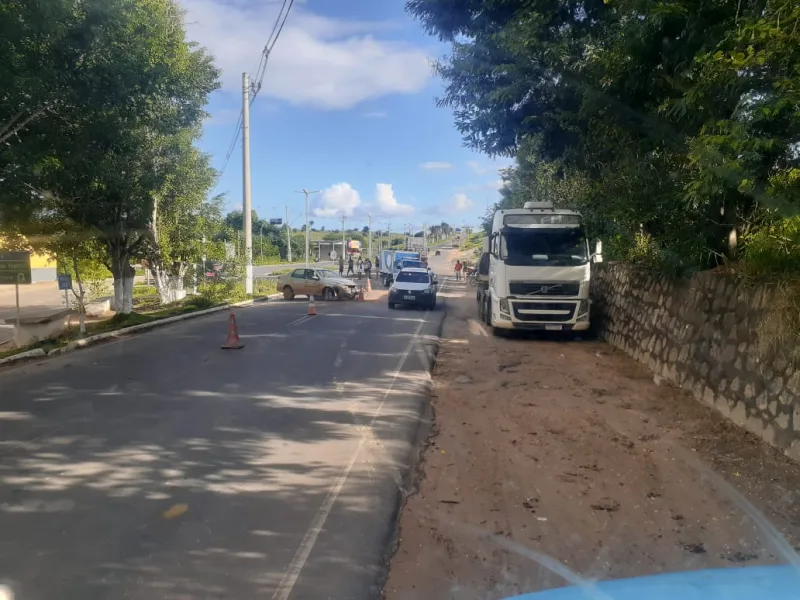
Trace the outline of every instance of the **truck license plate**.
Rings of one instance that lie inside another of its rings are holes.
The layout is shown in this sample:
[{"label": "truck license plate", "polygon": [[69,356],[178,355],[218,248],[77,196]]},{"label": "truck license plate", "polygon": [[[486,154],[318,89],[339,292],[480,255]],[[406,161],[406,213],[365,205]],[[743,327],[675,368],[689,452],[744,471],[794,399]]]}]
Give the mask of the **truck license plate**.
[{"label": "truck license plate", "polygon": [[555,331],[561,331],[563,327],[562,325],[546,325],[544,330]]},{"label": "truck license plate", "polygon": [[413,295],[404,295],[404,300],[411,300],[411,301],[415,300],[415,296]]}]

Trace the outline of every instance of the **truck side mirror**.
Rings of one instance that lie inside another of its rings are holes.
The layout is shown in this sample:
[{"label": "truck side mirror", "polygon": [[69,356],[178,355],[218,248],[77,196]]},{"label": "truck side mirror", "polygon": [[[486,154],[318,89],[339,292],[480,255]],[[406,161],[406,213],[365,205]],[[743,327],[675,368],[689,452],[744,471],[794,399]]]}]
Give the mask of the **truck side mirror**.
[{"label": "truck side mirror", "polygon": [[602,240],[598,240],[595,247],[595,251],[592,257],[593,262],[598,263],[603,263],[602,248]]}]

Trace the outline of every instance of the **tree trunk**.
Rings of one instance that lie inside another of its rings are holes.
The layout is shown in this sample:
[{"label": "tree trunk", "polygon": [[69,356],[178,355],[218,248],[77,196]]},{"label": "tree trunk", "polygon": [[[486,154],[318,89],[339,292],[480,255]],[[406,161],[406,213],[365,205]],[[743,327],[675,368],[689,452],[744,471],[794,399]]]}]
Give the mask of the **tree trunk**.
[{"label": "tree trunk", "polygon": [[161,304],[167,304],[181,300],[186,296],[184,288],[184,281],[186,265],[181,264],[176,267],[177,272],[169,272],[158,266],[152,266],[151,270],[160,298]]},{"label": "tree trunk", "polygon": [[79,333],[82,338],[86,333],[85,319],[86,311],[85,293],[79,268],[79,262],[77,258],[73,258],[73,269],[75,273],[78,286],[78,293],[76,294],[73,287],[72,293],[76,296],[79,312]]},{"label": "tree trunk", "polygon": [[108,242],[110,258],[110,268],[113,279],[114,294],[112,308],[117,314],[128,314],[132,312],[133,304],[133,287],[135,270],[130,264],[130,252],[124,240],[113,239]]}]

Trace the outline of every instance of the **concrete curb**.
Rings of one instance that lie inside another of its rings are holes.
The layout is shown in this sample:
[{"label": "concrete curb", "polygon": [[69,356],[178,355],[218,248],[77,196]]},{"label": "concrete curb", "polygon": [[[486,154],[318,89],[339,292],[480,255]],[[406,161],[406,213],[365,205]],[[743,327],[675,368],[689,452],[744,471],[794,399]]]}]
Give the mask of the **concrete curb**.
[{"label": "concrete curb", "polygon": [[191,319],[237,307],[246,307],[258,303],[263,303],[283,296],[279,294],[274,294],[264,299],[248,300],[224,305],[165,318],[104,333],[94,335],[71,342],[64,346],[47,352],[40,348],[13,355],[4,359],[0,359],[0,366],[32,358],[51,356],[67,353],[79,349],[87,347],[102,341],[117,338],[171,324],[177,322]]}]

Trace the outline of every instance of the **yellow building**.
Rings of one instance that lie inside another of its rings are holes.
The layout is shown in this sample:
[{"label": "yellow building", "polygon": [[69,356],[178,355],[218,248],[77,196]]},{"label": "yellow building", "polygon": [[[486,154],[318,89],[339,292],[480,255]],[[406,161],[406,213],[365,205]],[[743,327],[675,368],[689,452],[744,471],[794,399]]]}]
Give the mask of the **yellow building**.
[{"label": "yellow building", "polygon": [[[57,266],[55,258],[51,254],[36,252],[32,252],[31,257],[31,275],[33,283],[43,282],[56,281]],[[19,250],[23,250],[26,248],[20,248],[19,244],[7,245],[7,241],[1,233],[0,235],[0,249]]]}]

